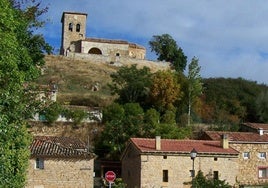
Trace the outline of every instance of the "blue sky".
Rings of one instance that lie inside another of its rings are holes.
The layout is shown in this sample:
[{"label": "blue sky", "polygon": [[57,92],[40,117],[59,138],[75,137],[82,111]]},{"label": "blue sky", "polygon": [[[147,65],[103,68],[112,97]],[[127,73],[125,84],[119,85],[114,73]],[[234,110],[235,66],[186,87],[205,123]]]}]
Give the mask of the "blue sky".
[{"label": "blue sky", "polygon": [[230,77],[234,78],[241,77],[245,79],[268,85],[268,19],[268,1],[264,0],[234,0],[230,1],[222,0],[139,0],[132,1],[124,0],[47,0],[43,2],[43,6],[48,5],[49,9],[44,16],[48,21],[44,28],[39,30],[44,36],[47,41],[56,49],[60,49],[61,25],[61,16],[64,11],[84,12],[88,14],[87,23],[87,37],[93,37],[125,40],[145,46],[147,50],[147,59],[155,59],[156,57],[151,51],[148,44],[153,35],[161,35],[166,33],[172,36],[177,43],[183,50],[189,61],[195,56],[198,57],[201,68],[201,76],[205,78],[212,77]]}]

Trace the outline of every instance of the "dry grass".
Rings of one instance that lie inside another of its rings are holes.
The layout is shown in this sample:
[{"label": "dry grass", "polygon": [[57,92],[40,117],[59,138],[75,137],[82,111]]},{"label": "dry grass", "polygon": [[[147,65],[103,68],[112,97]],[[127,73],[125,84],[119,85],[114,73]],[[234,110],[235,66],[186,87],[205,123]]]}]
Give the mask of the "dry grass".
[{"label": "dry grass", "polygon": [[[37,82],[40,84],[46,85],[50,83],[57,83],[59,92],[57,99],[60,103],[64,104],[66,103],[68,104],[77,102],[76,105],[84,103],[89,106],[94,106],[98,103],[98,106],[104,106],[108,104],[114,100],[114,96],[111,96],[109,88],[107,84],[111,82],[110,75],[118,70],[119,68],[106,63],[98,63],[90,61],[74,60],[66,57],[60,56],[45,56],[46,63],[43,70],[43,74]],[[150,68],[152,72],[159,70],[163,70],[164,68],[156,63],[145,63],[141,62],[136,66],[142,68],[144,65]],[[99,87],[97,91],[92,91],[95,86]],[[127,61],[122,65],[128,66],[130,65]]]}]

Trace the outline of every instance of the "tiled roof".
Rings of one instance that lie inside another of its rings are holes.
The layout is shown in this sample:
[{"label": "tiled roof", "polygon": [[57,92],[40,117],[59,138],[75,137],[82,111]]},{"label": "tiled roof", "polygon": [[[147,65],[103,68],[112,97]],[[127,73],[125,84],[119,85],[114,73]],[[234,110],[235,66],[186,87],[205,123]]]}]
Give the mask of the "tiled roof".
[{"label": "tiled roof", "polygon": [[33,141],[30,147],[31,155],[33,158],[34,156],[41,157],[72,158],[93,158],[95,154],[88,152],[87,152],[85,143],[78,139],[72,138],[63,137],[47,136],[36,136]]},{"label": "tiled roof", "polygon": [[201,154],[210,154],[215,155],[213,154],[233,155],[237,155],[238,151],[230,147],[227,149],[223,149],[219,141],[197,140],[185,140],[161,139],[161,150],[156,150],[156,141],[155,139],[137,138],[132,138],[131,141],[142,153],[159,152],[164,153],[190,153],[194,147],[196,151]]},{"label": "tiled roof", "polygon": [[243,123],[243,125],[257,130],[261,129],[266,130],[268,130],[268,124],[260,123]]},{"label": "tiled roof", "polygon": [[122,40],[109,39],[97,38],[86,38],[85,41],[92,42],[104,43],[117,44],[124,44],[128,45],[133,48],[145,49],[145,47],[139,45],[134,43],[129,43],[128,41]]},{"label": "tiled roof", "polygon": [[267,142],[268,144],[268,134],[265,134],[261,135],[257,133],[249,132],[231,132],[213,131],[207,131],[203,134],[205,134],[205,137],[211,140],[219,140],[221,139],[221,135],[226,134],[228,135],[228,138],[230,142],[243,142],[248,143]]}]

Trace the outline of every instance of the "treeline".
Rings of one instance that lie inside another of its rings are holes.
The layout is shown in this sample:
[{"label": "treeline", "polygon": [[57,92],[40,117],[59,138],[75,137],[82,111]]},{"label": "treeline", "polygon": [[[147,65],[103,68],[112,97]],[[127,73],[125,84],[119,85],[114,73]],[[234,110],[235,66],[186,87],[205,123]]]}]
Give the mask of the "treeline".
[{"label": "treeline", "polygon": [[103,109],[103,122],[104,128],[101,134],[96,141],[95,152],[101,157],[118,159],[124,149],[129,138],[134,137],[143,137],[151,138],[159,135],[163,138],[174,138],[179,139],[194,138],[198,132],[196,124],[204,124],[204,128],[212,130],[238,131],[240,122],[268,122],[268,86],[251,81],[245,80],[241,78],[234,79],[228,78],[216,78],[202,79],[199,73],[201,68],[198,64],[198,59],[194,56],[188,65],[188,72],[184,75],[187,59],[182,50],[169,35],[165,34],[161,36],[154,36],[152,41],[150,41],[151,48],[159,55],[159,60],[167,60],[171,62],[171,70],[159,71],[152,74],[148,67],[144,67],[139,70],[135,64],[129,67],[122,67],[115,73],[111,75],[112,82],[109,86],[113,95],[118,96],[113,104]]},{"label": "treeline", "polygon": [[204,88],[203,90],[203,94],[201,97],[201,105],[198,111],[198,115],[202,118],[202,122],[208,123],[235,125],[241,122],[251,122],[268,123],[268,89],[267,85],[259,84],[255,81],[251,81],[240,78],[235,79],[229,78],[211,78],[207,79],[203,79]]},{"label": "treeline", "polygon": [[[113,75],[114,79],[112,89],[118,96],[117,101],[103,110],[103,119],[104,129],[102,133],[96,141],[95,151],[100,157],[104,157],[118,159],[125,146],[130,137],[143,137],[152,138],[159,134],[164,138],[182,139],[189,138],[195,138],[193,133],[196,129],[195,124],[205,124],[206,129],[213,130],[238,131],[240,123],[245,122],[268,122],[268,86],[240,78],[235,79],[229,78],[214,78],[202,79],[203,87],[203,91],[201,95],[196,98],[191,110],[190,126],[188,120],[188,92],[189,80],[184,75],[177,72],[162,71],[152,74],[147,72],[144,77],[135,78],[140,74],[138,70],[132,71],[137,68],[133,66],[129,68],[124,67]],[[129,77],[128,83],[123,84],[121,70],[126,71],[125,76]],[[121,89],[115,86],[120,79]],[[143,69],[139,71],[145,73]]]}]

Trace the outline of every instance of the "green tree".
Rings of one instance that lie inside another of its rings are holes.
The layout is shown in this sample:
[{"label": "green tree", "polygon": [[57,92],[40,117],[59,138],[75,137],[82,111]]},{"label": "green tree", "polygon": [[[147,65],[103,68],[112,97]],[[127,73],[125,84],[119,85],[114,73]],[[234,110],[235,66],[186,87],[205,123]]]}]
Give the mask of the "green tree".
[{"label": "green tree", "polygon": [[268,123],[268,90],[266,91],[261,92],[259,96],[258,96],[256,101],[257,113],[261,122]]},{"label": "green tree", "polygon": [[58,118],[63,109],[59,103],[55,102],[52,103],[44,109],[42,114],[46,115],[45,116],[45,120],[46,119],[48,123],[52,123],[56,121]]},{"label": "green tree", "polygon": [[143,123],[143,110],[138,103],[127,103],[123,105],[118,104],[114,103],[104,109],[103,113],[103,117],[105,125],[102,133],[96,144],[96,148],[102,148],[102,150],[96,150],[96,152],[99,156],[108,158],[113,159],[119,159],[122,152],[123,152],[126,142],[132,137],[136,137],[142,133],[141,127]]},{"label": "green tree", "polygon": [[[26,119],[33,115],[35,110],[33,104],[35,98],[33,92],[29,92],[26,83],[31,81],[38,76],[40,72],[37,66],[42,62],[42,55],[35,58],[30,53],[31,47],[27,45],[28,39],[35,38],[30,27],[34,21],[37,23],[36,19],[38,15],[36,14],[39,9],[38,4],[33,4],[25,10],[23,10],[15,6],[16,2],[8,0],[2,0],[0,3],[0,46],[1,51],[0,62],[0,138],[0,187],[6,188],[13,187],[19,188],[25,186],[26,174],[28,166],[29,156],[29,146],[31,141],[31,137],[26,129],[27,123]],[[31,18],[28,11],[31,7],[36,9],[32,9]],[[41,46],[36,46],[37,55]]]},{"label": "green tree", "polygon": [[189,83],[188,92],[188,125],[190,125],[191,115],[192,106],[199,96],[201,95],[202,91],[202,82],[200,74],[200,70],[201,68],[198,64],[198,60],[195,56],[194,58],[192,58],[191,62],[188,67],[188,85]]},{"label": "green tree", "polygon": [[137,65],[133,65],[129,67],[124,66],[120,68],[117,72],[111,75],[112,81],[113,83],[108,86],[112,89],[112,94],[116,94],[119,95],[118,102],[122,104],[127,103],[134,103],[138,102],[143,106],[145,102],[148,95],[149,89],[148,89],[151,83],[151,78],[150,80],[151,75],[150,70],[148,67],[142,67],[144,68],[138,70]]},{"label": "green tree", "polygon": [[187,62],[187,56],[185,56],[183,51],[182,48],[178,47],[178,46],[175,40],[168,34],[164,34],[160,35],[155,35],[149,43],[152,52],[153,50],[158,56],[158,60],[162,61],[166,61],[171,63],[174,69],[177,71],[183,72],[185,70]]},{"label": "green tree", "polygon": [[145,137],[153,137],[157,134],[155,134],[156,127],[160,122],[160,114],[156,109],[152,108],[151,108],[147,110],[144,115],[144,123],[142,136]]}]

